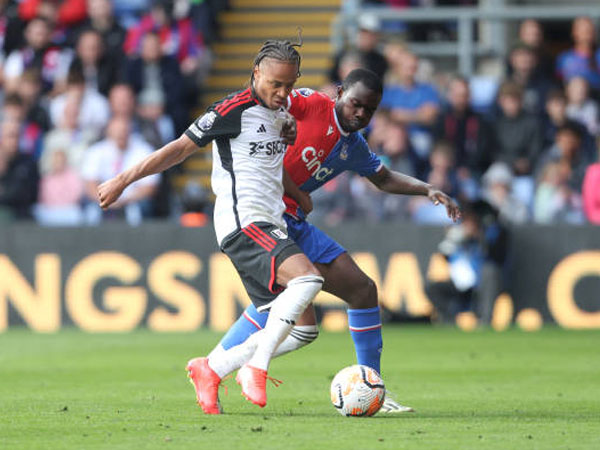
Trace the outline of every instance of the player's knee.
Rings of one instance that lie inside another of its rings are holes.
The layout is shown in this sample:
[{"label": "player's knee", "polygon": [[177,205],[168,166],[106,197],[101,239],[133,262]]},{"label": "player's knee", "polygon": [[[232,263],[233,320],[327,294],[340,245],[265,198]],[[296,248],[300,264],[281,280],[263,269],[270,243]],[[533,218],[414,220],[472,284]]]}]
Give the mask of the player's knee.
[{"label": "player's knee", "polygon": [[301,288],[307,292],[307,294],[312,296],[311,299],[320,291],[323,285],[324,279],[321,275],[314,274],[305,275],[296,277],[289,281],[287,287],[290,288]]},{"label": "player's knee", "polygon": [[364,309],[376,307],[378,304],[378,294],[375,282],[370,278],[365,276],[356,286],[347,300],[349,305],[353,309]]}]

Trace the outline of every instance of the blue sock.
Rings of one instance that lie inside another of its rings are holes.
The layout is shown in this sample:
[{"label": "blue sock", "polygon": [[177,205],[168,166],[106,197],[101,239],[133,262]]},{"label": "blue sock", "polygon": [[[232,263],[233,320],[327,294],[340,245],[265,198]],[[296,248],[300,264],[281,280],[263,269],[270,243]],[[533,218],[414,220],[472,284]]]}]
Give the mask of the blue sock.
[{"label": "blue sock", "polygon": [[365,309],[348,309],[348,322],[351,335],[354,343],[358,364],[365,365],[374,369],[380,374],[380,362],[383,343],[382,338],[381,327],[380,310],[378,306],[377,307]]},{"label": "blue sock", "polygon": [[253,305],[251,304],[227,332],[220,342],[221,346],[226,350],[242,343],[246,341],[250,336],[264,327],[268,318],[268,313],[259,313]]}]

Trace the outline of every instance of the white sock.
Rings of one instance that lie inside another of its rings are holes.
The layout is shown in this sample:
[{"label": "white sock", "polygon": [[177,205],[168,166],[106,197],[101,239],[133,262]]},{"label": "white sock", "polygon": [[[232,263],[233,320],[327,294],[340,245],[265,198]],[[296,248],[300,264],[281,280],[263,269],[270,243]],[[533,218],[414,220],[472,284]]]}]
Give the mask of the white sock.
[{"label": "white sock", "polygon": [[[248,362],[256,350],[259,341],[265,330],[260,330],[252,335],[243,343],[226,350],[219,343],[208,356],[208,363],[211,368],[221,378],[238,369],[247,362]],[[294,326],[290,333],[279,346],[273,355],[273,358],[301,348],[313,342],[318,336],[319,331],[316,325]]]},{"label": "white sock", "polygon": [[288,335],[298,319],[322,287],[323,278],[315,275],[308,275],[295,278],[290,281],[287,287],[272,303],[268,319],[253,356],[248,362],[249,365],[260,369],[267,370],[271,359],[275,351]]},{"label": "white sock", "polygon": [[318,336],[319,331],[317,325],[302,325],[302,326],[294,326],[290,333],[286,338],[279,346],[273,355],[274,358],[301,348],[313,342]]}]

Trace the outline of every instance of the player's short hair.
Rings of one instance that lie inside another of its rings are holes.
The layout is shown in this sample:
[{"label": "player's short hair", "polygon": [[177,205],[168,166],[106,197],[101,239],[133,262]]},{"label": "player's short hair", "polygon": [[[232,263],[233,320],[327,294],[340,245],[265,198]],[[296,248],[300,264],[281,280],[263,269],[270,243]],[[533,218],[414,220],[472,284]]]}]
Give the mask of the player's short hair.
[{"label": "player's short hair", "polygon": [[[298,68],[298,76],[300,76],[300,71],[301,57],[297,49],[302,46],[303,42],[302,40],[301,29],[298,29],[298,43],[292,43],[287,40],[266,40],[254,59],[253,69],[259,65],[264,59],[269,58],[283,62],[296,64]],[[251,76],[251,82],[254,78],[254,70]]]},{"label": "player's short hair", "polygon": [[345,91],[351,88],[355,83],[361,82],[364,86],[373,91],[379,95],[382,95],[383,91],[383,85],[381,80],[379,76],[372,71],[367,69],[361,68],[352,70],[342,82],[342,87]]}]

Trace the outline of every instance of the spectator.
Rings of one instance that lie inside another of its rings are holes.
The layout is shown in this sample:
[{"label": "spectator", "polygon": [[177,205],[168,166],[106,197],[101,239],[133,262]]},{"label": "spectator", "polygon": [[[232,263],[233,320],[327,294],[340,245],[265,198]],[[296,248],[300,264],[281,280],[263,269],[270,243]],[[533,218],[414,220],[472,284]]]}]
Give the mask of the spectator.
[{"label": "spectator", "polygon": [[107,130],[107,137],[89,148],[85,156],[82,172],[88,203],[86,210],[86,221],[91,224],[96,224],[104,218],[124,217],[131,226],[140,224],[145,212],[149,207],[149,202],[155,191],[159,179],[159,175],[152,175],[134,183],[124,191],[119,201],[108,211],[103,214],[97,203],[97,187],[103,182],[138,163],[151,153],[152,149],[146,142],[135,136],[131,136],[130,122],[125,116],[115,116],[110,121]]},{"label": "spectator", "polygon": [[478,180],[491,162],[493,156],[494,138],[491,124],[470,107],[470,91],[468,81],[461,77],[454,77],[450,82],[448,89],[448,102],[443,112],[439,116],[434,129],[434,136],[436,140],[445,140],[451,143],[455,150],[455,158],[458,177],[463,180],[473,179]]},{"label": "spectator", "polygon": [[[429,157],[429,165],[430,169],[426,179],[429,184],[451,196],[455,196],[459,190],[456,181],[456,174],[454,168],[454,150],[448,142],[441,141],[436,143]],[[411,197],[409,207],[411,211],[412,220],[417,223],[423,224],[442,225],[450,225],[452,221],[443,209],[438,208],[425,197]]]},{"label": "spectator", "polygon": [[573,21],[572,30],[572,34],[574,45],[571,50],[561,53],[557,59],[556,68],[557,74],[562,81],[567,82],[576,76],[580,76],[586,79],[590,86],[595,91],[600,90],[600,72],[598,69],[600,66],[600,50],[596,50],[596,39],[594,23],[589,17],[578,17]]},{"label": "spectator", "polygon": [[163,54],[174,57],[178,60],[183,74],[187,76],[195,76],[200,69],[205,69],[204,65],[206,56],[201,32],[195,29],[189,18],[176,19],[173,15],[173,2],[169,0],[153,0],[150,13],[142,17],[138,25],[129,29],[124,46],[125,51],[127,55],[140,54],[143,38],[150,31],[156,32],[160,37]]},{"label": "spectator", "polygon": [[162,91],[153,89],[146,89],[140,93],[138,100],[137,115],[139,131],[143,138],[154,148],[159,148],[166,144],[175,138],[175,134],[173,122],[170,117],[164,114],[164,106],[165,100]]},{"label": "spectator", "polygon": [[520,86],[523,92],[523,109],[532,114],[541,115],[544,109],[546,96],[553,86],[552,82],[547,73],[536,70],[538,65],[535,50],[522,43],[518,43],[511,51],[509,61],[510,68],[508,79]]},{"label": "spectator", "polygon": [[110,90],[108,99],[110,110],[110,115],[113,117],[123,117],[131,120],[134,118],[136,106],[136,100],[134,92],[130,84],[124,83],[116,83]]},{"label": "spectator", "polygon": [[79,203],[83,193],[83,183],[78,173],[69,165],[66,153],[60,149],[51,153],[50,171],[42,176],[40,183],[39,202],[35,208],[35,216],[38,223],[47,226],[73,226],[82,224],[82,211]]},{"label": "spectator", "polygon": [[[359,68],[366,68],[365,63],[360,53],[355,51],[349,51],[344,54],[339,61],[338,70],[338,78],[342,80],[353,70]],[[341,84],[338,82],[330,82],[321,88],[321,91],[333,99],[337,97],[338,89]]]},{"label": "spectator", "polygon": [[47,102],[41,97],[42,83],[41,77],[39,71],[35,69],[27,69],[21,76],[17,89],[17,93],[23,101],[26,122],[33,124],[42,132],[46,132],[51,128],[50,120],[47,109]]},{"label": "spectator", "polygon": [[12,120],[4,120],[0,125],[0,220],[22,219],[31,217],[31,208],[36,201],[39,177],[36,165],[32,157],[19,151],[20,122]]},{"label": "spectator", "polygon": [[113,2],[110,0],[87,0],[88,18],[83,24],[83,29],[92,29],[100,33],[105,49],[105,53],[116,60],[121,62],[123,55],[123,46],[126,35],[126,31],[115,19],[113,12]]},{"label": "spectator", "polygon": [[568,174],[566,175],[568,185],[574,192],[581,193],[583,180],[587,166],[590,162],[582,144],[582,135],[580,126],[571,122],[567,122],[563,126],[559,128],[556,134],[555,142],[551,148],[544,152],[544,155],[538,163],[538,174],[549,162],[554,162],[561,163],[561,168]]},{"label": "spectator", "polygon": [[81,70],[74,67],[69,73],[67,80],[67,87],[66,92],[53,99],[50,104],[50,118],[55,127],[59,125],[64,114],[64,110],[67,99],[72,97],[78,100],[80,104],[80,109],[79,126],[83,129],[89,129],[99,135],[106,125],[108,121],[110,112],[107,99],[95,90],[86,87],[85,78]]},{"label": "spectator", "polygon": [[21,123],[25,117],[25,108],[24,103],[21,97],[18,93],[8,93],[4,99],[2,106],[2,112],[0,116],[0,120],[3,122],[8,120],[17,122]]},{"label": "spectator", "polygon": [[[22,21],[18,18],[18,5],[10,0],[0,0],[0,69],[2,69],[3,60],[5,56],[9,54],[14,50],[20,47],[22,43],[23,25]],[[2,73],[0,73],[0,89],[2,85]]]},{"label": "spectator", "polygon": [[[408,135],[405,125],[391,121],[386,111],[376,113],[373,122],[373,129],[370,136],[370,145],[372,150],[379,154],[381,161],[387,168],[407,175],[414,176],[413,159],[408,139]],[[362,177],[353,177],[352,182],[352,191],[354,195],[354,202],[358,210],[356,214],[373,222],[395,220],[406,220],[408,216],[408,210],[409,196],[392,196],[384,194],[370,182]],[[380,138],[376,138],[379,133]]]},{"label": "spectator", "polygon": [[88,127],[82,128],[79,123],[81,103],[78,97],[74,96],[68,96],[65,102],[62,116],[56,127],[46,134],[43,144],[43,151],[39,163],[39,170],[42,175],[48,174],[51,170],[54,163],[53,153],[57,151],[64,152],[67,158],[67,162],[68,166],[78,171],[82,170],[82,161],[84,154],[87,149],[98,137],[98,131]]},{"label": "spectator", "polygon": [[182,76],[178,63],[174,57],[163,55],[159,36],[155,33],[149,32],[142,39],[141,55],[136,58],[129,58],[127,65],[127,78],[138,96],[142,91],[160,91],[165,101],[165,110],[174,122],[177,135],[181,134],[188,125],[188,115],[185,106],[185,93]]},{"label": "spectator", "polygon": [[409,136],[411,145],[419,159],[420,163],[419,171],[426,165],[427,158],[432,146],[432,137],[430,129],[435,123],[439,112],[440,104],[437,92],[434,87],[428,84],[416,82],[415,76],[418,66],[418,58],[413,54],[407,51],[400,55],[398,67],[394,67],[394,74],[397,78],[397,83],[386,85],[380,106],[390,110],[393,120],[401,122],[408,126]]},{"label": "spectator", "polygon": [[588,166],[584,179],[582,191],[583,203],[584,212],[589,222],[596,225],[600,225],[600,164],[597,160],[595,163]]},{"label": "spectator", "polygon": [[511,169],[506,163],[500,162],[494,162],[488,169],[482,178],[482,198],[488,203],[496,209],[500,221],[505,224],[524,224],[529,218],[528,203],[523,202],[512,193],[513,180],[513,175]]},{"label": "spectator", "polygon": [[530,174],[540,153],[542,142],[542,136],[540,126],[536,117],[525,112],[522,107],[522,89],[513,82],[504,82],[499,91],[498,101],[501,113],[494,123],[494,134],[497,140],[498,147],[494,159],[507,163],[516,176],[524,176]]},{"label": "spectator", "polygon": [[568,82],[566,91],[567,95],[567,102],[566,114],[568,118],[576,121],[586,128],[587,132],[592,136],[596,136],[600,130],[600,117],[597,103],[589,97],[589,86],[585,78],[579,76],[575,76]]},{"label": "spectator", "polygon": [[16,90],[20,77],[27,68],[35,68],[41,72],[43,92],[48,93],[53,89],[56,81],[65,77],[68,67],[70,52],[62,50],[57,46],[50,43],[50,34],[52,30],[52,26],[47,19],[36,17],[27,24],[25,30],[25,44],[21,49],[12,51],[5,62],[4,69],[5,86],[7,91],[12,91]]},{"label": "spectator", "polygon": [[23,102],[24,119],[22,126],[20,145],[20,150],[25,153],[31,155],[37,160],[42,150],[43,135],[50,129],[50,121],[46,107],[42,102],[40,95],[41,91],[41,80],[40,75],[37,69],[32,68],[27,70],[21,75],[17,91]]},{"label": "spectator", "polygon": [[65,0],[61,1],[55,0],[22,0],[19,5],[19,14],[24,21],[29,21],[37,17],[45,15],[45,10],[51,8],[56,11],[56,21],[58,25],[71,26],[81,22],[86,18],[86,0]]},{"label": "spectator", "polygon": [[372,15],[366,14],[359,17],[358,23],[359,29],[356,41],[356,50],[342,51],[335,56],[333,64],[329,74],[330,81],[334,84],[339,85],[344,77],[341,76],[340,70],[340,66],[344,58],[349,52],[356,53],[362,62],[361,67],[366,67],[373,71],[382,79],[388,69],[388,64],[382,53],[378,50],[380,25],[378,18]]},{"label": "spectator", "polygon": [[580,223],[583,221],[581,200],[580,195],[572,190],[568,185],[569,169],[564,163],[549,161],[541,170],[541,174],[536,191],[533,212],[533,218],[535,223],[543,224],[570,223]]},{"label": "spectator", "polygon": [[113,55],[106,53],[102,39],[102,35],[97,31],[93,29],[88,29],[80,32],[76,45],[76,51],[75,56],[70,65],[70,70],[75,70],[83,73],[85,81],[86,89],[95,90],[104,96],[108,95],[110,87],[118,81],[119,73],[119,67],[116,65],[121,61]]},{"label": "spectator", "polygon": [[448,261],[450,276],[448,281],[429,282],[426,287],[426,292],[435,308],[434,321],[444,324],[453,324],[457,313],[469,309],[474,310],[480,322],[488,325],[491,321],[495,300],[503,290],[503,271],[506,259],[507,233],[504,227],[498,219],[497,214],[492,206],[483,201],[479,201],[472,204],[465,204],[462,208],[462,223],[450,227],[438,248]]},{"label": "spectator", "polygon": [[559,89],[552,89],[549,93],[545,103],[545,112],[543,126],[543,148],[548,148],[554,143],[556,131],[569,120],[568,119],[566,111],[567,107],[567,97],[563,90]]},{"label": "spectator", "polygon": [[536,58],[536,73],[546,76],[553,74],[555,70],[553,57],[549,53],[546,48],[544,41],[544,33],[541,25],[537,20],[531,19],[527,19],[520,24],[518,33],[519,41],[526,45],[535,52]]}]

